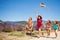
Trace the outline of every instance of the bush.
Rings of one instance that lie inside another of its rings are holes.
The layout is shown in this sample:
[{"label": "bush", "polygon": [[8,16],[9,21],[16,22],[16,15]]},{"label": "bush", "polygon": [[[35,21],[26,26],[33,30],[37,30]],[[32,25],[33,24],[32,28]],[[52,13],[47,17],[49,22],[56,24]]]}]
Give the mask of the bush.
[{"label": "bush", "polygon": [[0,26],[0,32],[2,32],[4,28]]},{"label": "bush", "polygon": [[3,32],[12,32],[12,29],[9,27],[4,27]]}]

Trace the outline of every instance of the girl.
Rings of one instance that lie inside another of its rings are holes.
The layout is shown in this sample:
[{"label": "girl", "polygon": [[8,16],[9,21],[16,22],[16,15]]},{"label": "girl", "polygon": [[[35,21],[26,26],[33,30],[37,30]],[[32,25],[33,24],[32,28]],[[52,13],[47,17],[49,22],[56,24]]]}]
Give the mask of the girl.
[{"label": "girl", "polygon": [[58,21],[54,21],[53,30],[54,28],[55,35],[57,38],[57,33],[58,25]]},{"label": "girl", "polygon": [[58,29],[60,32],[60,24],[59,22]]},{"label": "girl", "polygon": [[26,27],[27,34],[29,31],[30,35],[32,33],[32,29],[33,25],[32,19],[33,18],[29,17]]},{"label": "girl", "polygon": [[42,34],[42,30],[41,32],[42,26],[42,18],[39,14],[37,17],[37,25],[39,36],[39,38]]},{"label": "girl", "polygon": [[49,19],[46,24],[47,36],[50,36],[50,32],[51,26],[52,28],[51,22]]}]

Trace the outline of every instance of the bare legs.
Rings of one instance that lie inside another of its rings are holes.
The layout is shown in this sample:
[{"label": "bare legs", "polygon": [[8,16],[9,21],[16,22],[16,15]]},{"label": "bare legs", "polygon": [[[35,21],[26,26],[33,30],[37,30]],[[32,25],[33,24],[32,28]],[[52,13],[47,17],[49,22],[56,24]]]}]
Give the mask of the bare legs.
[{"label": "bare legs", "polygon": [[47,36],[50,36],[50,29],[47,29]]},{"label": "bare legs", "polygon": [[39,36],[42,36],[43,33],[42,32],[40,28],[39,27],[39,32],[38,30]]},{"label": "bare legs", "polygon": [[55,34],[56,38],[57,37],[57,33],[56,30],[54,30]]}]

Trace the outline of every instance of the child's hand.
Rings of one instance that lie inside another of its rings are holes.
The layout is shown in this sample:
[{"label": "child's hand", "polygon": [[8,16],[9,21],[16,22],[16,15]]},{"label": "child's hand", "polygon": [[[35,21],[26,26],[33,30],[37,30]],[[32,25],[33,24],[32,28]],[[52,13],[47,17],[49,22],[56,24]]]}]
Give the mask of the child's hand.
[{"label": "child's hand", "polygon": [[38,15],[38,14],[36,10],[35,15],[37,19]]}]

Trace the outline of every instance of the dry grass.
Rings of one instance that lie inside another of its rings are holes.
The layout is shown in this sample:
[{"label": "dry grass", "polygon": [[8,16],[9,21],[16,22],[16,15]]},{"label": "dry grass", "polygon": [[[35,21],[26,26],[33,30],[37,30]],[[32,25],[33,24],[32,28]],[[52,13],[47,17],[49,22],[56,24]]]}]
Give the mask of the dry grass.
[{"label": "dry grass", "polygon": [[14,34],[16,33],[11,33],[7,36],[14,36],[21,37],[25,37],[25,34],[21,34],[20,32],[20,34],[18,33]]}]

